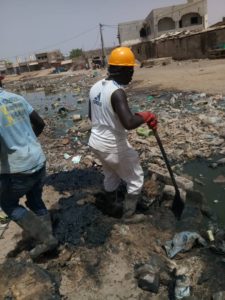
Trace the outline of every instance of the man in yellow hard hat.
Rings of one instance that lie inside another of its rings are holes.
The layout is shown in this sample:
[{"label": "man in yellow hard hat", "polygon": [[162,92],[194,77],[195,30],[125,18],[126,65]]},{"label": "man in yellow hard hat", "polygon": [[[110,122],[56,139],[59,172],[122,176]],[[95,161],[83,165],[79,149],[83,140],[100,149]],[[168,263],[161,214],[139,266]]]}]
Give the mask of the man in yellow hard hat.
[{"label": "man in yellow hard hat", "polygon": [[132,51],[126,47],[117,47],[110,53],[108,64],[108,77],[95,83],[90,90],[89,99],[89,116],[92,122],[92,128],[89,140],[89,145],[94,154],[98,157],[102,164],[104,176],[104,189],[108,195],[115,194],[122,180],[126,183],[126,188],[127,192],[124,199],[123,214],[123,218],[130,218],[135,212],[143,185],[144,177],[142,168],[140,164],[138,154],[129,143],[127,139],[127,130],[133,130],[145,122],[151,129],[156,129],[157,123],[156,115],[148,111],[133,114],[129,107],[124,87],[131,82],[134,70],[135,62],[135,57]]}]

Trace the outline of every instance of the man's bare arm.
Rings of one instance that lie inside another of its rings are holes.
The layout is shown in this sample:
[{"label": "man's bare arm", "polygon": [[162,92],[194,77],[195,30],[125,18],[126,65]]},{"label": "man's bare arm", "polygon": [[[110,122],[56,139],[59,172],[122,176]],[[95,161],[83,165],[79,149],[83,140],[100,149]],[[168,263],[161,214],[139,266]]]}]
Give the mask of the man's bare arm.
[{"label": "man's bare arm", "polygon": [[45,126],[44,120],[40,117],[38,113],[34,110],[30,115],[30,119],[32,126],[34,132],[36,136],[39,136],[42,132]]}]

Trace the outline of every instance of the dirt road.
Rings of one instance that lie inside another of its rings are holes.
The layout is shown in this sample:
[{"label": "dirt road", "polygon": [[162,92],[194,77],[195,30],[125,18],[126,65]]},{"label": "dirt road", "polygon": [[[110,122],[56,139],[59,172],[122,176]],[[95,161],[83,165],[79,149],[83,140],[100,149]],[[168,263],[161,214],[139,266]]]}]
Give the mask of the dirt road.
[{"label": "dirt road", "polygon": [[[142,67],[144,68],[136,67],[133,79],[133,85],[137,88],[144,88],[160,90],[169,90],[192,91],[203,92],[211,94],[225,94],[225,59],[213,60],[204,59],[204,60],[173,61],[172,63],[164,66],[160,65],[150,68]],[[22,75],[16,75],[6,76],[5,81],[6,84],[16,80],[25,81],[31,78],[35,78],[39,79],[42,77],[48,77],[52,78],[57,77],[64,76],[69,73],[52,74],[52,68],[47,70],[44,70],[20,74]],[[71,74],[80,73],[88,73],[93,74],[92,70],[85,71],[81,70],[79,71],[71,72]],[[102,76],[106,76],[106,70],[98,70]]]},{"label": "dirt road", "polygon": [[211,94],[225,94],[225,60],[212,60],[180,61],[182,62],[175,61],[168,65],[164,66],[155,66],[151,68],[137,68],[134,74],[134,81],[136,81],[136,87],[141,88],[145,88],[169,90],[192,91],[203,92]]}]

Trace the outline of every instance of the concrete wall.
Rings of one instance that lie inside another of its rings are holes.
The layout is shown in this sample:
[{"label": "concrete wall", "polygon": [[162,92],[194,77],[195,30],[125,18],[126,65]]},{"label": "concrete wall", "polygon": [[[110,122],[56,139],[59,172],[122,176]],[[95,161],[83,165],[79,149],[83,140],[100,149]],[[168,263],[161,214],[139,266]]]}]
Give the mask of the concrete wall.
[{"label": "concrete wall", "polygon": [[64,57],[60,50],[54,50],[56,51],[52,51],[47,53],[48,61],[50,63],[55,61],[59,62],[57,61],[61,61],[65,58]]},{"label": "concrete wall", "polygon": [[151,58],[171,57],[178,60],[184,59],[203,58],[207,58],[208,54],[208,50],[216,49],[220,44],[225,43],[225,27],[221,27],[213,30],[210,30],[187,36],[174,38],[170,39],[159,40],[154,42],[141,43],[133,46],[132,49],[134,52],[137,59],[141,61]]},{"label": "concrete wall", "polygon": [[156,57],[156,50],[155,45],[151,42],[144,42],[132,46],[132,51],[134,52],[135,56],[136,59],[140,62],[144,61],[142,60],[147,60],[147,59]]},{"label": "concrete wall", "polygon": [[122,23],[118,24],[118,36],[120,44],[124,46],[127,45],[131,45],[133,42],[133,44],[138,41],[139,41],[140,37],[140,31],[143,25],[143,20],[137,20],[139,21],[135,21],[124,23]]},{"label": "concrete wall", "polygon": [[206,58],[208,55],[208,50],[214,49],[220,44],[224,42],[225,44],[225,28],[221,28],[213,31],[202,32],[198,34],[191,35],[186,37],[166,40],[162,41],[157,41],[156,44],[156,53],[155,53],[157,57],[166,57],[170,56],[177,60],[181,59],[202,58]]},{"label": "concrete wall", "polygon": [[151,27],[152,33],[149,38],[152,39],[157,37],[166,32],[171,31],[182,31],[187,29],[191,30],[196,29],[206,29],[208,26],[207,1],[208,0],[189,0],[186,4],[170,6],[169,7],[159,8],[154,10],[147,16],[145,20]]}]

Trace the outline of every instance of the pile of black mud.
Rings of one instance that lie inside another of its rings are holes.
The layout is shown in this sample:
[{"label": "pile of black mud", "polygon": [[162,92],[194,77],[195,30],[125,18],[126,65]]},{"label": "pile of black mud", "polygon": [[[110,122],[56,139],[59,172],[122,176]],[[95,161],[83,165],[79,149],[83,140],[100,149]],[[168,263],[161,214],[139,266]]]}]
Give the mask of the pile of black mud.
[{"label": "pile of black mud", "polygon": [[53,224],[53,228],[54,234],[61,244],[66,244],[70,246],[76,246],[85,245],[89,247],[96,246],[104,244],[109,236],[113,226],[114,222],[110,217],[104,216],[100,210],[98,210],[94,204],[86,204],[82,206],[78,205],[76,201],[80,198],[76,195],[74,195],[66,199],[60,199],[59,203],[60,209],[52,213]]},{"label": "pile of black mud", "polygon": [[[122,215],[122,207],[121,203],[113,210],[112,202],[101,193],[103,177],[102,173],[96,168],[77,169],[67,172],[61,172],[57,174],[53,174],[47,177],[45,184],[53,186],[58,191],[63,194],[67,192],[73,193],[73,196],[61,198],[58,204],[60,208],[51,212],[53,224],[53,230],[54,234],[61,244],[65,244],[71,246],[76,246],[85,245],[89,247],[96,246],[104,244],[110,234],[112,227],[116,220],[113,218],[120,218]],[[96,199],[95,203],[87,203],[84,205],[79,205],[77,201],[87,198],[91,195]],[[120,200],[121,202],[123,197],[123,191],[122,190]]]}]

